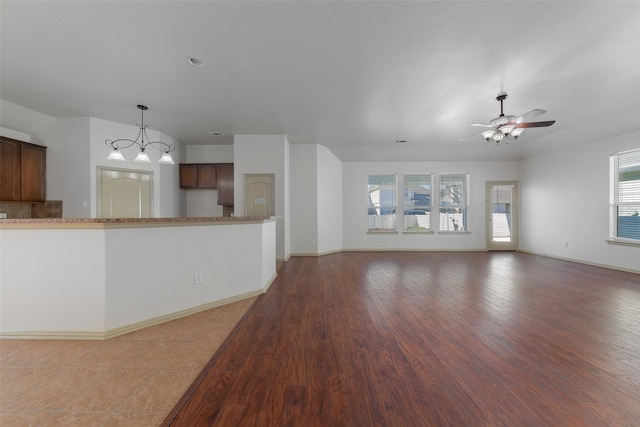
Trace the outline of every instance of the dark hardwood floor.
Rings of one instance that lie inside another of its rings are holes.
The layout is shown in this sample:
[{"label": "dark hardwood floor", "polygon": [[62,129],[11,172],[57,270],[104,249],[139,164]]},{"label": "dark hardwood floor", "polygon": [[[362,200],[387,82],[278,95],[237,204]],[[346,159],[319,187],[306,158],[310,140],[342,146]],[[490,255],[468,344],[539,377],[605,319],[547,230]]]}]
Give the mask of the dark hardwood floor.
[{"label": "dark hardwood floor", "polygon": [[610,270],[520,253],[396,252],[346,252],[318,257],[293,257],[283,266],[268,292],[258,299],[164,422],[164,426],[628,426],[640,426],[640,275]]}]

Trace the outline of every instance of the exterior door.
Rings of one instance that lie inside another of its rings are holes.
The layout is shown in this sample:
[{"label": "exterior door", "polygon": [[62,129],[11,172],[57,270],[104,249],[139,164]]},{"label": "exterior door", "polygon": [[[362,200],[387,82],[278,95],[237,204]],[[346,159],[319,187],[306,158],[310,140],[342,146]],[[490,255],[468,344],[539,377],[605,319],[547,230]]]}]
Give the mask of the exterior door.
[{"label": "exterior door", "polygon": [[275,215],[274,202],[274,188],[275,174],[269,174],[260,175],[254,174],[245,174],[244,178],[245,188],[245,211],[247,216],[258,218],[266,218]]},{"label": "exterior door", "polygon": [[153,208],[153,201],[152,172],[115,169],[98,168],[98,217],[103,218],[148,218],[152,216]]},{"label": "exterior door", "polygon": [[511,181],[509,182],[486,182],[486,204],[487,208],[486,212],[487,224],[487,250],[508,250],[515,251],[518,247],[518,210],[517,181]]}]

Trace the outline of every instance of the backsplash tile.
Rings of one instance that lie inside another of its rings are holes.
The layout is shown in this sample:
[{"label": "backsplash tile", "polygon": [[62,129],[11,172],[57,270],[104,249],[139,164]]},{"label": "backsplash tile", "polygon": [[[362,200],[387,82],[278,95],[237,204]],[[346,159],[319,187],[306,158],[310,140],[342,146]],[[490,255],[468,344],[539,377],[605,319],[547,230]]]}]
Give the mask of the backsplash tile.
[{"label": "backsplash tile", "polygon": [[30,202],[10,201],[0,201],[0,213],[7,213],[7,219],[26,218],[62,218],[63,208],[63,201]]}]

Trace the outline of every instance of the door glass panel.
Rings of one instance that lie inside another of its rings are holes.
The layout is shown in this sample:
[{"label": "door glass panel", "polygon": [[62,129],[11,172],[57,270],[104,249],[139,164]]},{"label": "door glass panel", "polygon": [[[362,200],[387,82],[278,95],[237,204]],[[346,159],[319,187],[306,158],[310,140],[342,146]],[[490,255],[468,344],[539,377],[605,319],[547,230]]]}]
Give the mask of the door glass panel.
[{"label": "door glass panel", "polygon": [[513,195],[513,186],[509,185],[494,185],[491,192],[492,214],[492,242],[512,242],[512,216],[511,218]]}]

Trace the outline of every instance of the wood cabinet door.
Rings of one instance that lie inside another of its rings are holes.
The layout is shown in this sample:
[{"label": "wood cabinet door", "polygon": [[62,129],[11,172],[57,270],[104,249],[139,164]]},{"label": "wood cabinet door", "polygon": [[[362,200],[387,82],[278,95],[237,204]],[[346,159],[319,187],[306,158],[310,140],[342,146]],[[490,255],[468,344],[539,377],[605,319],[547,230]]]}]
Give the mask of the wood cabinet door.
[{"label": "wood cabinet door", "polygon": [[20,150],[21,142],[3,137],[0,141],[0,200],[13,201],[20,200],[21,195],[20,186]]},{"label": "wood cabinet door", "polygon": [[191,188],[197,188],[198,184],[198,168],[196,164],[179,164],[179,174],[180,188],[190,189]]},{"label": "wood cabinet door", "polygon": [[216,189],[216,164],[179,164],[180,169],[179,173],[180,177],[180,188],[189,189]]},{"label": "wood cabinet door", "polygon": [[198,188],[205,189],[216,189],[216,164],[198,164]]},{"label": "wood cabinet door", "polygon": [[218,193],[218,205],[229,206],[234,206],[234,174],[233,163],[225,163],[223,164],[216,164],[216,169]]},{"label": "wood cabinet door", "polygon": [[21,200],[26,201],[44,201],[46,197],[46,147],[39,146],[31,144],[23,143],[20,152],[20,168]]}]

